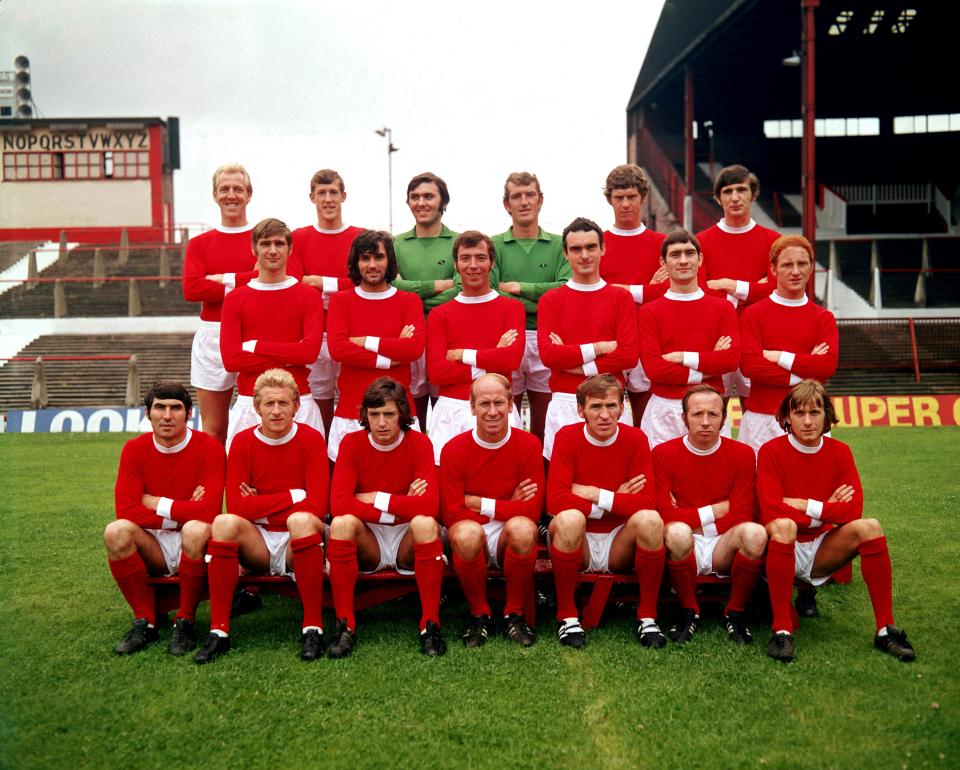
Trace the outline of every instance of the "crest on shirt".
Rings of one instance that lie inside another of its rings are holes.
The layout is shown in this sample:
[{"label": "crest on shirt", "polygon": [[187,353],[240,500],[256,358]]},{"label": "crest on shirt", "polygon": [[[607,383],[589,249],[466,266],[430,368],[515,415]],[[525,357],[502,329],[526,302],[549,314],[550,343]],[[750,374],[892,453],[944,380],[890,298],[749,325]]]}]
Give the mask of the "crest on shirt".
[{"label": "crest on shirt", "polygon": [[545,263],[541,263],[537,266],[542,269],[547,268],[548,265]]},{"label": "crest on shirt", "polygon": [[436,263],[439,265],[444,265],[446,261],[445,259],[441,259]]}]

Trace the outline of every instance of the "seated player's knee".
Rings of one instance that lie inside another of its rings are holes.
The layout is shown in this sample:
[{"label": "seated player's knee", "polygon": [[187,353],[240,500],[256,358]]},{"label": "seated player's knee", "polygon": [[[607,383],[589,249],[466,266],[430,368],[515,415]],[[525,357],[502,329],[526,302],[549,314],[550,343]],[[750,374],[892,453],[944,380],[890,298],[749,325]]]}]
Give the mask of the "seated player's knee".
[{"label": "seated player's knee", "polygon": [[861,543],[884,536],[883,530],[878,520],[873,518],[867,519],[860,519],[850,523],[848,526],[854,527],[859,539]]},{"label": "seated player's knee", "polygon": [[288,530],[293,538],[303,537],[311,535],[320,530],[322,523],[314,514],[304,511],[298,511],[291,514],[287,519],[286,525]]},{"label": "seated player's knee", "polygon": [[561,512],[554,516],[550,526],[551,535],[556,546],[562,550],[573,550],[581,546],[586,527],[586,518],[579,510],[570,509]]},{"label": "seated player's knee", "polygon": [[246,520],[241,517],[234,514],[226,513],[217,515],[212,525],[212,538],[221,541],[234,541],[239,537],[243,524]]},{"label": "seated player's knee", "polygon": [[418,515],[413,518],[410,523],[410,529],[415,543],[424,543],[429,542],[440,536],[436,519],[428,516]]},{"label": "seated player's knee", "polygon": [[463,520],[447,530],[447,538],[453,551],[463,558],[471,560],[481,551],[483,539],[483,530],[480,524],[472,521]]},{"label": "seated player's knee", "polygon": [[182,541],[182,550],[191,558],[196,559],[203,555],[207,543],[211,537],[212,529],[211,524],[197,520],[191,520],[184,524],[181,531]]},{"label": "seated player's knee", "polygon": [[110,553],[114,553],[127,550],[134,545],[134,533],[138,526],[125,519],[118,519],[109,523],[104,530],[104,542],[107,549]]},{"label": "seated player's knee", "polygon": [[527,554],[535,547],[538,536],[537,526],[532,520],[522,517],[515,517],[507,522],[504,528],[504,533],[511,548],[518,554]]},{"label": "seated player's knee", "polygon": [[671,558],[675,560],[684,559],[689,555],[693,548],[693,540],[692,529],[686,524],[682,522],[672,522],[664,526],[663,534],[664,544]]},{"label": "seated player's knee", "polygon": [[347,515],[335,516],[330,523],[330,537],[339,540],[357,540],[362,522],[356,517],[352,515],[346,514]]},{"label": "seated player's knee", "polygon": [[797,534],[797,524],[792,519],[782,518],[771,521],[766,525],[766,529],[769,539],[783,543],[791,543],[795,542]]},{"label": "seated player's knee", "polygon": [[633,514],[626,524],[633,530],[638,544],[648,549],[660,548],[663,544],[664,524],[657,511],[644,509]]},{"label": "seated player's knee", "polygon": [[766,530],[760,524],[753,522],[747,522],[740,525],[741,531],[741,551],[745,557],[756,560],[760,558],[763,554],[767,544],[768,538]]}]

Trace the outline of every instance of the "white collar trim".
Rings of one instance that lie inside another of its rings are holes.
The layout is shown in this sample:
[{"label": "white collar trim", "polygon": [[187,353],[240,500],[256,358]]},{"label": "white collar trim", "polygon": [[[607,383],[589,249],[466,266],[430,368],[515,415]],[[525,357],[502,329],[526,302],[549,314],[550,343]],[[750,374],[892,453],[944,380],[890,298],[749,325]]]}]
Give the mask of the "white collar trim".
[{"label": "white collar trim", "polygon": [[501,448],[509,441],[512,434],[512,428],[508,425],[507,431],[504,438],[497,442],[487,442],[479,438],[479,437],[476,427],[472,431],[472,435],[475,442],[481,447],[486,449],[493,450]]},{"label": "white collar trim", "polygon": [[345,224],[339,228],[335,229],[326,229],[320,228],[318,224],[314,224],[313,227],[318,233],[326,235],[334,235],[339,234],[347,230],[349,226]]},{"label": "white collar trim", "polygon": [[805,294],[801,299],[792,299],[781,296],[776,290],[770,295],[770,299],[776,304],[787,307],[801,307],[808,303],[808,298]]},{"label": "white collar trim", "polygon": [[576,291],[585,292],[591,292],[598,291],[607,285],[605,281],[602,279],[595,283],[591,284],[576,283],[571,277],[565,284],[567,287]]},{"label": "white collar trim", "polygon": [[221,233],[228,234],[234,234],[250,232],[254,228],[255,224],[251,224],[235,227],[226,226],[221,224],[215,227],[215,230]]},{"label": "white collar trim", "polygon": [[817,454],[823,446],[823,438],[821,435],[817,446],[813,447],[807,446],[798,441],[793,435],[792,433],[788,433],[787,435],[789,443],[798,451],[805,454]]},{"label": "white collar trim", "polygon": [[617,439],[619,435],[619,424],[614,433],[609,439],[602,441],[592,436],[587,428],[586,422],[584,424],[583,429],[584,437],[591,445],[599,447],[607,447],[612,445]]},{"label": "white collar trim", "polygon": [[688,435],[684,435],[682,440],[686,448],[693,454],[699,456],[707,456],[711,455],[717,451],[721,445],[722,440],[719,436],[716,443],[711,447],[707,449],[700,449],[692,445]]},{"label": "white collar trim", "polygon": [[277,291],[289,288],[297,284],[298,280],[292,276],[288,276],[284,281],[277,283],[272,283],[268,284],[262,282],[258,279],[251,280],[247,285],[254,290],[263,291]]},{"label": "white collar trim", "polygon": [[480,296],[466,296],[461,292],[454,297],[455,301],[465,304],[482,304],[496,299],[498,295],[496,291],[491,289],[488,293]]},{"label": "white collar trim", "polygon": [[367,436],[370,443],[376,450],[383,452],[388,452],[393,450],[401,444],[406,434],[405,430],[401,429],[400,433],[396,441],[392,444],[384,446],[377,443],[373,438],[371,433],[367,429]]},{"label": "white collar trim", "polygon": [[717,224],[719,229],[726,233],[735,235],[747,233],[758,225],[752,217],[746,225],[739,227],[733,227],[727,224],[723,218]]},{"label": "white collar trim", "polygon": [[298,429],[298,424],[293,422],[290,429],[287,434],[282,437],[276,439],[272,439],[264,435],[261,431],[261,426],[257,426],[254,431],[254,435],[263,443],[272,446],[278,446],[286,444],[296,436]]},{"label": "white collar trim", "polygon": [[388,299],[396,294],[398,290],[396,287],[390,286],[386,291],[380,292],[370,292],[364,290],[357,285],[354,290],[359,297],[370,300],[383,300]]},{"label": "white collar trim", "polygon": [[615,235],[628,237],[640,235],[646,231],[646,226],[641,222],[638,228],[630,229],[622,229],[615,226],[610,226],[609,232]]},{"label": "white collar trim", "polygon": [[184,439],[177,444],[171,447],[167,447],[160,444],[157,440],[156,435],[153,436],[154,445],[157,451],[163,454],[176,454],[183,450],[188,444],[191,439],[193,432],[191,428],[187,427]]},{"label": "white collar trim", "polygon": [[694,301],[702,298],[705,296],[704,291],[699,287],[695,292],[689,293],[680,293],[669,290],[664,294],[664,297],[671,300],[680,301]]}]

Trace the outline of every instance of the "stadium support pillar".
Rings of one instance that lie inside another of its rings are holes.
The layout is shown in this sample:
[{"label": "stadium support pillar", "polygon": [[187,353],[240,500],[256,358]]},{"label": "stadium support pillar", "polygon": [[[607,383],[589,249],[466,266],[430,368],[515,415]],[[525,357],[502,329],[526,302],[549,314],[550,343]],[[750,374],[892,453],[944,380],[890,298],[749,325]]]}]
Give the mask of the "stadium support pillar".
[{"label": "stadium support pillar", "polygon": [[137,282],[134,278],[130,278],[128,282],[128,317],[139,317],[141,314],[141,304]]},{"label": "stadium support pillar", "polygon": [[189,229],[186,227],[181,227],[180,230],[180,246],[181,250],[180,254],[182,263],[185,260],[187,244],[189,239]]},{"label": "stadium support pillar", "polygon": [[[815,168],[815,12],[821,0],[801,0],[803,15],[802,36],[802,112],[803,128],[801,152],[802,174],[802,226],[803,234],[812,244],[816,242],[816,191]],[[813,272],[807,286],[807,294],[811,301],[815,301],[815,283]]]},{"label": "stadium support pillar", "polygon": [[128,407],[136,407],[141,403],[140,394],[140,383],[138,367],[138,358],[136,354],[131,354],[128,364],[128,373],[125,398],[125,405]]},{"label": "stadium support pillar", "polygon": [[692,197],[694,193],[695,163],[693,128],[694,116],[694,79],[692,67],[687,63],[684,68],[684,169],[685,191],[683,216],[684,228],[691,232],[694,232]]},{"label": "stadium support pillar", "polygon": [[65,297],[65,291],[63,283],[61,279],[57,279],[54,284],[54,318],[61,318],[67,316],[67,305]]},{"label": "stadium support pillar", "polygon": [[927,303],[926,286],[926,277],[930,270],[929,251],[928,239],[924,238],[921,242],[921,269],[918,274],[917,279],[914,296],[914,304],[918,307],[926,307]]},{"label": "stadium support pillar", "polygon": [[878,310],[882,309],[882,296],[878,244],[877,240],[871,241],[871,283],[869,297],[871,305]]},{"label": "stadium support pillar", "polygon": [[[163,276],[168,276],[170,273],[170,259],[168,247],[166,245],[161,246],[159,260],[159,270],[158,275]],[[159,288],[165,288],[169,282],[165,279],[159,281]]]},{"label": "stadium support pillar", "polygon": [[126,265],[129,260],[129,236],[127,228],[123,228],[121,231],[120,242],[117,261],[118,265]]},{"label": "stadium support pillar", "polygon": [[45,408],[48,404],[49,400],[43,364],[42,356],[38,356],[35,361],[34,368],[34,374],[31,389],[31,394],[30,401],[32,409],[38,409]]},{"label": "stadium support pillar", "polygon": [[830,240],[828,247],[828,268],[824,300],[824,304],[827,309],[832,310],[835,305],[834,297],[835,293],[835,282],[840,280],[840,267],[835,240]]},{"label": "stadium support pillar", "polygon": [[38,277],[37,258],[36,250],[31,250],[28,256],[27,275],[27,281],[25,285],[25,289],[31,289],[35,287],[37,283],[31,282]]},{"label": "stadium support pillar", "polygon": [[104,284],[105,270],[102,251],[101,247],[94,250],[93,271],[93,280],[92,285],[94,288],[98,288]]},{"label": "stadium support pillar", "polygon": [[59,236],[59,240],[58,261],[62,262],[66,260],[67,256],[67,233],[65,230],[61,230]]}]

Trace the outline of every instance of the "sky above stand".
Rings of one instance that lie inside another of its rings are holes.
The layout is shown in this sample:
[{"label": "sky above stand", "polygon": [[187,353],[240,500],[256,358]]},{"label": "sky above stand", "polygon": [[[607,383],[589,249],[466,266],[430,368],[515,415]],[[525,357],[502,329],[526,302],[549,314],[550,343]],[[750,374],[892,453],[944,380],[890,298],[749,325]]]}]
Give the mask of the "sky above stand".
[{"label": "sky above stand", "polygon": [[387,142],[374,131],[385,126],[393,130],[393,231],[409,230],[413,221],[404,201],[406,182],[427,169],[446,179],[452,197],[444,221],[453,228],[501,232],[510,224],[501,204],[504,178],[513,170],[536,172],[546,197],[540,224],[558,232],[575,216],[590,216],[606,228],[613,218],[601,191],[607,171],[626,160],[626,106],[663,4],[662,0],[529,3],[490,1],[482,6],[429,0],[418,3],[273,0],[0,0],[0,69],[12,69],[15,56],[25,54],[31,59],[33,92],[41,117],[180,117],[181,168],[174,172],[176,219],[181,223],[217,224],[219,216],[211,197],[210,173],[223,162],[241,161],[252,175],[254,194],[248,212],[251,221],[275,215],[294,228],[317,221],[308,197],[310,176],[321,167],[340,171],[349,195],[343,213],[346,223],[387,229],[389,216]]}]

